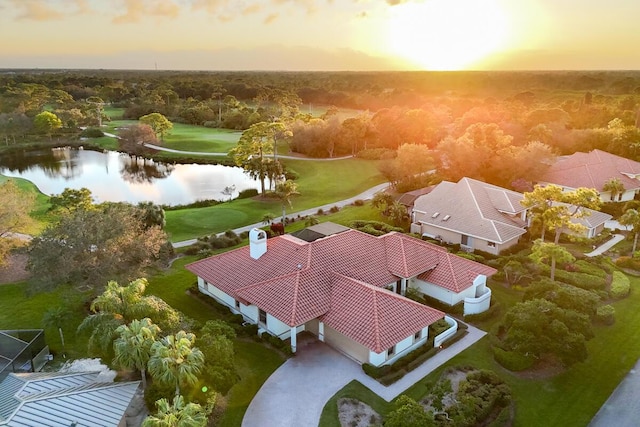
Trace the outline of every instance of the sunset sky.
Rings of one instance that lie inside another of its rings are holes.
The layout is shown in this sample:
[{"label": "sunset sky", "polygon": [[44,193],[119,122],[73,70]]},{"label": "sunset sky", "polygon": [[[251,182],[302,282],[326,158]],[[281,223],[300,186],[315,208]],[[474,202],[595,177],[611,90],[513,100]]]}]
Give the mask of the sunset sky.
[{"label": "sunset sky", "polygon": [[0,0],[0,68],[82,68],[231,70],[414,70],[497,69],[501,70],[588,69],[640,69],[640,31],[636,28],[640,13],[640,0],[587,1],[583,0]]}]

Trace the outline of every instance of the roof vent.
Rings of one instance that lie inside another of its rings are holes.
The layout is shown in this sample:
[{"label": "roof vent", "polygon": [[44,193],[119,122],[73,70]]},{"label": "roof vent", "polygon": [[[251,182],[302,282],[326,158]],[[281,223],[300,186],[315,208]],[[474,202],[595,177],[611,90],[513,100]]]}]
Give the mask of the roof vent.
[{"label": "roof vent", "polygon": [[298,263],[300,264],[297,264],[297,267],[299,270],[302,269],[302,264]]},{"label": "roof vent", "polygon": [[434,218],[438,217],[439,213],[440,214],[439,212],[436,212],[430,217]]},{"label": "roof vent", "polygon": [[443,219],[443,221],[446,221],[450,219],[451,215],[446,215]]}]

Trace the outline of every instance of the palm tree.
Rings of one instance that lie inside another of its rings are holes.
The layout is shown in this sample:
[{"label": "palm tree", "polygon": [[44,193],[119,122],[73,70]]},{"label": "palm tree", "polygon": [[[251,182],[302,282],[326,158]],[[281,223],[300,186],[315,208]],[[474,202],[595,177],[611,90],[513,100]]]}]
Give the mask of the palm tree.
[{"label": "palm tree", "polygon": [[394,201],[393,197],[390,193],[384,192],[378,192],[373,196],[372,201],[372,206],[378,209],[383,212],[383,214],[387,211]]},{"label": "palm tree", "polygon": [[400,203],[396,201],[389,205],[387,209],[387,215],[391,220],[396,227],[404,226],[408,219],[409,219],[409,215],[405,206]]},{"label": "palm tree", "polygon": [[114,343],[114,350],[115,356],[112,362],[117,366],[128,368],[135,368],[141,372],[143,390],[146,389],[146,368],[151,355],[151,348],[161,329],[148,318],[140,320],[134,320],[128,325],[121,325],[116,330],[119,336]]},{"label": "palm tree", "polygon": [[171,405],[164,397],[156,402],[158,409],[157,414],[147,416],[140,427],[204,427],[207,422],[207,416],[205,411],[199,404],[193,403],[189,403],[185,405],[183,396],[176,396]]},{"label": "palm tree", "polygon": [[301,194],[297,190],[297,184],[291,180],[287,180],[283,182],[276,185],[275,193],[282,204],[282,221],[283,227],[285,223],[286,211],[286,205],[292,206],[291,199],[293,196]]},{"label": "palm tree", "polygon": [[204,363],[204,356],[201,350],[194,346],[195,340],[195,335],[184,331],[180,331],[174,335],[169,335],[165,337],[160,341],[156,341],[151,347],[151,357],[148,364],[148,369],[154,379],[162,383],[175,385],[176,396],[180,395],[180,384],[191,385],[197,381],[197,374],[200,373]]},{"label": "palm tree", "polygon": [[42,321],[42,323],[45,328],[57,328],[60,336],[63,354],[63,357],[66,357],[65,352],[65,342],[62,327],[69,319],[72,313],[65,307],[60,306],[55,308],[50,309],[45,312]]},{"label": "palm tree", "polygon": [[275,218],[275,216],[273,214],[269,213],[265,213],[262,218],[262,223],[266,225],[269,225]]},{"label": "palm tree", "polygon": [[307,227],[315,225],[319,223],[319,219],[314,215],[310,215],[306,218],[305,222],[305,226],[307,226]]},{"label": "palm tree", "polygon": [[131,282],[125,286],[120,286],[116,281],[110,281],[104,292],[92,301],[90,308],[93,313],[86,317],[78,327],[79,332],[86,332],[90,334],[89,341],[89,347],[91,351],[107,356],[113,348],[113,343],[118,335],[116,331],[119,326],[128,324],[133,320],[148,317],[155,323],[165,330],[172,330],[179,321],[179,314],[160,299],[154,296],[145,296],[144,293],[148,282],[144,277]]},{"label": "palm tree", "polygon": [[638,236],[640,232],[640,212],[635,209],[628,209],[619,219],[620,224],[626,226],[631,226],[634,233],[634,241],[632,251],[633,254],[636,251]]}]

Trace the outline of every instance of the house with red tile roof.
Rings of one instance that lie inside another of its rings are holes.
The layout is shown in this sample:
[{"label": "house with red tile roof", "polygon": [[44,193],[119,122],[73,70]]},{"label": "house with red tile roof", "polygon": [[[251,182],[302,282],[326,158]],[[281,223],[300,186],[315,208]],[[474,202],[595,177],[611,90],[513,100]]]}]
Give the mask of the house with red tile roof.
[{"label": "house with red tile roof", "polygon": [[[597,149],[587,153],[578,152],[560,159],[547,170],[540,180],[541,184],[557,184],[570,192],[581,187],[597,189],[603,202],[616,201],[626,201],[633,200],[635,196],[640,190],[640,163]],[[612,178],[618,178],[624,187],[624,191],[614,196],[610,191],[604,191],[605,184]]]},{"label": "house with red tile roof", "polygon": [[352,229],[308,242],[290,235],[279,236],[268,240],[265,231],[254,229],[249,234],[250,245],[189,264],[185,268],[197,275],[199,290],[259,326],[259,333],[269,333],[282,339],[291,339],[292,351],[296,349],[297,333],[308,331],[343,353],[360,362],[378,366],[389,363],[427,342],[430,325],[445,317],[443,312],[406,298],[404,293],[410,287],[450,305],[464,304],[465,314],[478,313],[488,309],[492,292],[486,285],[486,278],[495,273],[495,269],[449,253],[443,248],[396,232],[377,237]]}]

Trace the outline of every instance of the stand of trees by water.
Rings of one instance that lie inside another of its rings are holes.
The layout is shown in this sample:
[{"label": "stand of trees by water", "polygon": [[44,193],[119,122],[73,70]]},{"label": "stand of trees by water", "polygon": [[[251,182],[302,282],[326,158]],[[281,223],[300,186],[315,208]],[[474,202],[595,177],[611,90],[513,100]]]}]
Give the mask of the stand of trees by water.
[{"label": "stand of trees by water", "polygon": [[[553,156],[598,148],[630,158],[638,158],[640,143],[640,72],[370,72],[364,73],[240,72],[58,71],[6,71],[0,74],[0,139],[10,146],[38,134],[44,140],[63,133],[76,134],[79,126],[99,126],[108,118],[104,108],[120,107],[124,119],[137,119],[159,113],[171,122],[245,131],[260,123],[278,123],[277,132],[272,125],[268,136],[275,150],[284,140],[292,152],[314,157],[332,157],[355,155],[370,158],[393,158],[397,149],[404,144],[417,144],[428,150],[442,178],[455,180],[464,175],[507,186],[519,181],[532,181]],[[398,172],[388,166],[384,171],[390,180],[396,181]]]}]

